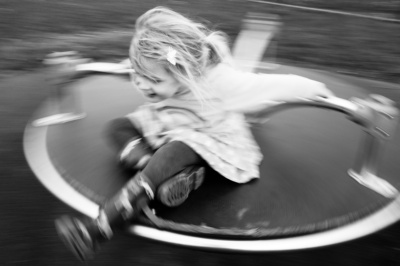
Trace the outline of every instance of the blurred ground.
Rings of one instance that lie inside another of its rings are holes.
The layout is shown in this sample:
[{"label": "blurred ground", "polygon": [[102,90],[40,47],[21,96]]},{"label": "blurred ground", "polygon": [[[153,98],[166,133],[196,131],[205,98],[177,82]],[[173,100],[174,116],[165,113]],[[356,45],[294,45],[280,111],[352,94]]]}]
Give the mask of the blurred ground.
[{"label": "blurred ground", "polygon": [[[160,1],[116,0],[112,1],[100,0],[69,0],[65,1],[57,0],[50,1],[42,0],[0,0],[0,73],[5,74],[12,72],[40,67],[42,58],[48,53],[55,51],[77,50],[85,56],[99,60],[114,60],[126,57],[131,36],[131,31],[136,18],[148,9],[161,4],[172,8],[208,23],[212,27],[223,30],[229,34],[233,43],[240,29],[241,21],[247,12],[259,12],[280,15],[284,26],[278,37],[279,44],[276,56],[279,61],[293,65],[341,72],[391,82],[400,82],[400,23],[379,21],[341,15],[302,10],[258,3],[244,0],[206,0],[202,1],[188,0],[182,1],[172,0]],[[317,0],[281,1],[276,2],[364,14],[400,19],[400,2],[391,0],[373,1],[340,0],[328,1]]]}]

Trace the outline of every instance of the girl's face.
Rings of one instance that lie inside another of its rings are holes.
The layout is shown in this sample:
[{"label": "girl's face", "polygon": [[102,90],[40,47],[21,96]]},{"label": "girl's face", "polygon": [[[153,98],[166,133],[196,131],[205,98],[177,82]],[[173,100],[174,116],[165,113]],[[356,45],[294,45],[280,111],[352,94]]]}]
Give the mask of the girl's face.
[{"label": "girl's face", "polygon": [[151,73],[151,76],[147,76],[134,73],[132,77],[133,82],[146,99],[147,101],[152,102],[158,102],[172,97],[187,90],[182,84],[169,73],[165,70],[163,66],[152,59],[147,59],[145,62],[145,66],[147,70]]}]

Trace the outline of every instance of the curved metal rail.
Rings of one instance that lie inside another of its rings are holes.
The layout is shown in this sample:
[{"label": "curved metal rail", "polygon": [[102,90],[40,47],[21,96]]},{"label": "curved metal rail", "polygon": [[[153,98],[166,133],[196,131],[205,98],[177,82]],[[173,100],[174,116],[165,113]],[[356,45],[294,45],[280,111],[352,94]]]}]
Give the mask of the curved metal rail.
[{"label": "curved metal rail", "polygon": [[292,237],[273,239],[247,240],[235,240],[217,239],[194,236],[187,235],[161,230],[151,227],[137,225],[133,225],[128,228],[128,232],[144,238],[175,245],[193,248],[198,248],[206,250],[211,250],[229,252],[253,252],[251,253],[285,251],[309,249],[337,244],[357,239],[376,232],[396,222],[400,219],[400,197],[397,197],[392,203],[377,212],[355,222],[341,227],[321,232],[305,235]]}]

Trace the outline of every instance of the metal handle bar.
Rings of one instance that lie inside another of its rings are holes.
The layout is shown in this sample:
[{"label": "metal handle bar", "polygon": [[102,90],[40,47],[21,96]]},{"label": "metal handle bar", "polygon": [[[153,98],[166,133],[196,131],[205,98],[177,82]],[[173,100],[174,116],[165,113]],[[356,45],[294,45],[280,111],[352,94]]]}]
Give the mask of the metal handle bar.
[{"label": "metal handle bar", "polygon": [[80,72],[84,71],[85,72],[96,72],[112,74],[127,74],[136,72],[132,69],[127,67],[125,64],[109,63],[95,62],[97,63],[89,63],[77,65],[75,69],[76,71]]}]

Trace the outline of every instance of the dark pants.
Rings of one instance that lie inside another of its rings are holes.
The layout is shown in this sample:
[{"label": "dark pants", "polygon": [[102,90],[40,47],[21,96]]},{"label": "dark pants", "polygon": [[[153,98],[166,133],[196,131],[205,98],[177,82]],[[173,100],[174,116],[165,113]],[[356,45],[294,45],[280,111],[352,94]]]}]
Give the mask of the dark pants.
[{"label": "dark pants", "polygon": [[[205,164],[204,160],[185,143],[178,141],[173,141],[164,145],[155,151],[150,161],[142,171],[143,174],[150,179],[156,188],[163,182],[178,173],[182,170],[189,166],[196,165]],[[116,149],[118,153],[123,149],[128,142],[136,138],[141,138],[145,143],[145,140],[139,130],[135,128],[128,118],[119,118],[111,121],[107,129],[107,138]]]}]

